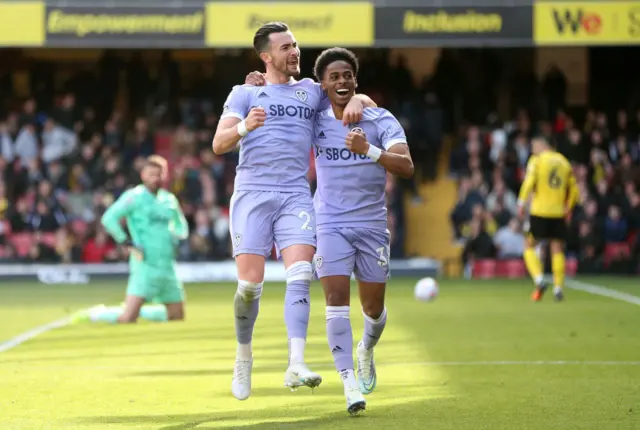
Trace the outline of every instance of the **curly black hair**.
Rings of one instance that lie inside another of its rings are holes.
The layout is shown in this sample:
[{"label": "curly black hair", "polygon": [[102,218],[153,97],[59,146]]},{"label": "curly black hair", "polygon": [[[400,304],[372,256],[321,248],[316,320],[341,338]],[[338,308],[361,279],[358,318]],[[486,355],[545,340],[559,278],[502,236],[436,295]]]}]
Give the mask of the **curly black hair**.
[{"label": "curly black hair", "polygon": [[279,22],[270,22],[262,25],[256,32],[253,41],[254,50],[259,54],[267,51],[269,45],[270,39],[271,34],[279,33],[283,33],[289,31],[289,27],[285,23]]},{"label": "curly black hair", "polygon": [[349,64],[353,69],[354,75],[357,76],[359,67],[358,59],[354,53],[346,48],[334,47],[323,51],[316,59],[314,67],[314,74],[319,82],[322,80],[326,68],[332,63],[336,61],[343,61]]}]

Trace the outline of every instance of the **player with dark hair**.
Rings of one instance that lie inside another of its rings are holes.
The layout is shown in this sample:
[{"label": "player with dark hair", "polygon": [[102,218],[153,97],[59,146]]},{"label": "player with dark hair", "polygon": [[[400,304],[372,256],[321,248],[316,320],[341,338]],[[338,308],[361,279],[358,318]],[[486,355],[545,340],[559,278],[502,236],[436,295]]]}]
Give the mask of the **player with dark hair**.
[{"label": "player with dark hair", "polygon": [[532,155],[528,163],[525,179],[521,187],[518,200],[519,216],[524,218],[525,206],[533,192],[530,209],[529,230],[523,257],[528,271],[536,286],[532,296],[533,301],[540,301],[548,287],[543,278],[543,267],[536,249],[537,244],[542,241],[548,241],[551,253],[551,258],[554,286],[554,293],[556,300],[560,301],[564,299],[563,288],[565,273],[565,265],[564,246],[566,235],[566,218],[569,217],[579,195],[571,164],[563,155],[553,150],[543,137],[533,138],[532,145]]},{"label": "player with dark hair", "polygon": [[[365,408],[365,401],[361,394],[370,394],[375,388],[377,380],[373,351],[386,326],[387,314],[384,299],[389,270],[390,233],[387,229],[387,212],[385,198],[386,172],[405,178],[413,176],[414,169],[403,128],[392,114],[383,108],[365,108],[361,121],[343,125],[344,110],[354,96],[357,86],[358,60],[351,51],[341,48],[333,48],[323,51],[316,60],[314,72],[332,105],[318,114],[314,133],[317,185],[314,201],[318,242],[316,258],[316,270],[324,289],[326,301],[326,324],[329,346],[333,355],[335,366],[343,381],[348,412],[354,414]],[[360,300],[365,321],[364,333],[356,349],[358,379],[354,376],[353,337],[350,319],[350,277],[353,272],[358,282]]]},{"label": "player with dark hair", "polygon": [[[243,85],[234,87],[227,99],[213,142],[213,149],[216,154],[222,154],[240,146],[240,158],[236,173],[234,193],[231,200],[230,229],[238,273],[238,285],[234,300],[236,335],[238,344],[231,392],[239,401],[249,398],[251,390],[252,350],[251,344],[254,326],[257,318],[264,277],[265,260],[271,253],[274,241],[286,267],[285,319],[289,343],[289,366],[285,374],[284,384],[294,389],[301,386],[316,387],[323,381],[320,375],[309,370],[303,361],[310,311],[310,284],[313,274],[312,262],[316,244],[315,217],[310,190],[306,177],[308,171],[315,114],[329,104],[321,87],[310,79],[295,80],[300,73],[300,51],[297,41],[284,23],[267,23],[257,30],[253,44],[266,69],[266,86]],[[364,104],[376,106],[368,97],[362,96],[352,101],[346,110],[350,117],[357,120],[362,114]]]}]

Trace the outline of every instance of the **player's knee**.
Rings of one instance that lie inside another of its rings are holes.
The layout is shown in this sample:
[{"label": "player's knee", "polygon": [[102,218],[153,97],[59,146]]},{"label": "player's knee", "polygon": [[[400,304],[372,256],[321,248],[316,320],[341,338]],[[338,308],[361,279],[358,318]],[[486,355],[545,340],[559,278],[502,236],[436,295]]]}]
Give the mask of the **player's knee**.
[{"label": "player's knee", "polygon": [[237,293],[243,300],[247,302],[259,299],[261,297],[263,285],[262,283],[244,281],[239,279],[237,289]]},{"label": "player's knee", "polygon": [[298,261],[287,268],[286,273],[286,281],[287,285],[291,284],[295,282],[301,281],[307,284],[311,282],[313,275],[313,269],[311,263],[306,261]]},{"label": "player's knee", "polygon": [[552,253],[554,254],[563,253],[564,251],[564,247],[562,242],[560,241],[555,241],[555,240],[550,242],[550,248]]},{"label": "player's knee", "polygon": [[350,291],[344,291],[340,289],[328,289],[325,293],[326,298],[326,302],[328,306],[344,306],[349,304],[350,295]]}]

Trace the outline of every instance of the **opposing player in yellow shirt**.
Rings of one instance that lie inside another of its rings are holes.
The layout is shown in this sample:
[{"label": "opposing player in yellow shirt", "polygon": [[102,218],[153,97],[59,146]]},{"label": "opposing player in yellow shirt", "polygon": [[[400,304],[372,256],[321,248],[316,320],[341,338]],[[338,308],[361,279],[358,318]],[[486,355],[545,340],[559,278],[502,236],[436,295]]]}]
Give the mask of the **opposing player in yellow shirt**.
[{"label": "opposing player in yellow shirt", "polygon": [[525,178],[520,190],[518,201],[519,213],[520,217],[524,218],[525,206],[533,192],[530,208],[530,226],[524,253],[525,266],[537,287],[531,298],[535,301],[541,300],[547,287],[543,277],[543,267],[536,251],[536,246],[541,240],[549,241],[552,258],[552,267],[555,299],[559,301],[564,299],[563,288],[565,273],[565,265],[564,246],[566,234],[566,223],[577,200],[579,193],[571,164],[563,155],[553,150],[544,138],[535,138],[532,142],[532,155],[528,163]]}]

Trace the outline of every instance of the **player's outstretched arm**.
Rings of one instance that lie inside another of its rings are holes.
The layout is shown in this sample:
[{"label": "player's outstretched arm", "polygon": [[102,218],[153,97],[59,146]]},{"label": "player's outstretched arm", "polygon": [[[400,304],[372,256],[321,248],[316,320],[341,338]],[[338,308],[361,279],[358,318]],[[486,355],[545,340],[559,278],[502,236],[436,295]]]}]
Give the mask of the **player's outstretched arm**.
[{"label": "player's outstretched arm", "polygon": [[221,119],[218,125],[212,144],[214,153],[218,155],[226,153],[236,148],[241,139],[252,131],[263,126],[266,119],[266,113],[262,107],[256,107],[251,109],[247,117],[242,120],[234,116]]},{"label": "player's outstretched arm", "polygon": [[171,230],[171,234],[178,240],[182,240],[186,239],[189,235],[189,228],[188,223],[179,204],[178,200],[174,195],[175,205],[176,203],[175,209],[173,213],[173,218],[170,226]]},{"label": "player's outstretched arm", "polygon": [[120,223],[121,219],[127,216],[131,211],[134,205],[134,196],[129,192],[125,192],[106,210],[101,219],[101,223],[109,235],[113,237],[118,244],[122,244],[127,241],[128,237]]}]

